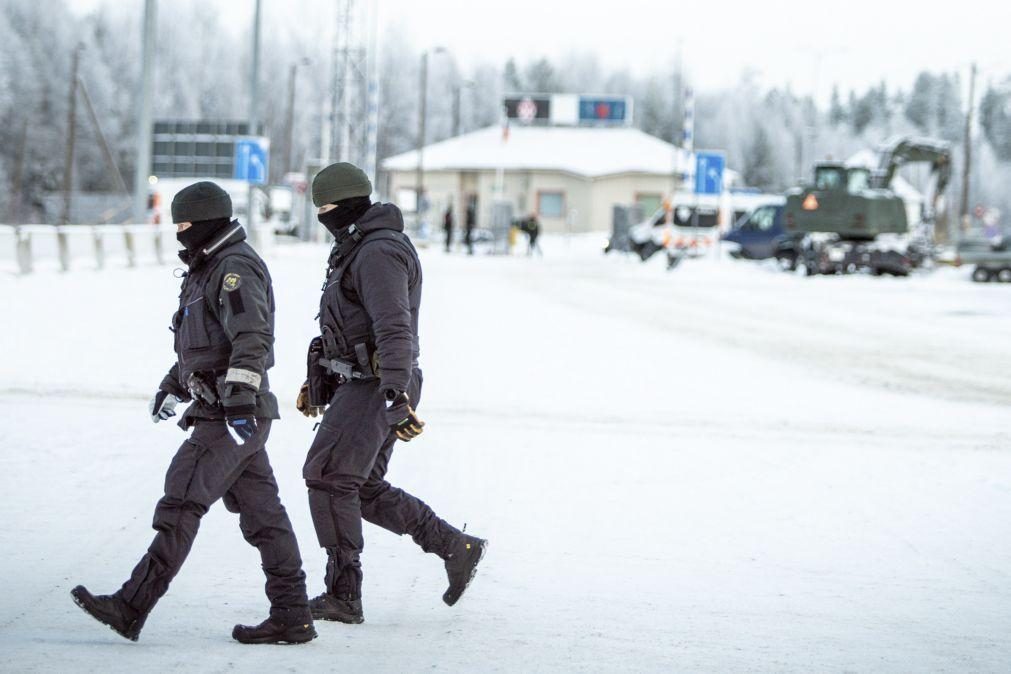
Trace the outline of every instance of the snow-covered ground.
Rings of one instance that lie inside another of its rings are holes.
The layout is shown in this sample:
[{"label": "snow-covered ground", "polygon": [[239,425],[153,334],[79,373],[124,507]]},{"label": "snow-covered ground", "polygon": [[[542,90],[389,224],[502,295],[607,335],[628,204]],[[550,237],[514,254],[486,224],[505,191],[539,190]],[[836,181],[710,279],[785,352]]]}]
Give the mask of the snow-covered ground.
[{"label": "snow-covered ground", "polygon": [[[164,471],[183,434],[171,424],[150,424],[146,403],[172,358],[168,323],[179,285],[168,266],[0,277],[5,312],[0,342],[0,667],[8,671],[714,671],[1006,671],[1011,658],[1011,340],[1011,286],[971,284],[964,269],[902,279],[860,277],[802,278],[748,263],[690,260],[676,270],[598,254],[589,240],[547,240],[545,259],[448,256],[423,250],[426,278],[422,331],[425,436],[396,450],[390,480],[422,497],[446,518],[493,542],[475,583],[457,608],[443,606],[441,562],[382,530],[366,529],[364,625],[320,624],[318,641],[298,648],[244,647],[229,639],[233,623],[258,621],[267,613],[257,553],[242,540],[235,517],[218,505],[207,515],[192,554],[134,645],[84,616],[67,594],[77,582],[103,592],[116,590],[146,546]],[[277,366],[271,375],[285,418],[275,426],[268,449],[305,556],[312,594],[321,590],[323,558],[315,542],[299,471],[313,426],[292,410],[318,300],[325,250],[312,246],[276,247],[269,257],[278,295]]]}]

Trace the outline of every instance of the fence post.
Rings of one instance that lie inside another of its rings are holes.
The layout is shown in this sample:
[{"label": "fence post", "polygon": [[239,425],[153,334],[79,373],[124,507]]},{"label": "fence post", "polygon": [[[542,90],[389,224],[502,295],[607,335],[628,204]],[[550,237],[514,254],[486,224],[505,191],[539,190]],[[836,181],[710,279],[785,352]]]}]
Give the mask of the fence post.
[{"label": "fence post", "polygon": [[61,271],[66,272],[70,270],[70,257],[69,244],[66,231],[63,226],[56,226],[58,249],[58,253]]},{"label": "fence post", "polygon": [[15,226],[16,252],[16,256],[20,273],[24,275],[31,274],[32,268],[31,234],[20,226]]},{"label": "fence post", "polygon": [[131,268],[136,267],[136,255],[134,235],[127,225],[124,225],[123,229],[127,260],[127,266]]},{"label": "fence post", "polygon": [[92,229],[97,268],[101,270],[105,268],[105,254],[103,234],[101,228],[95,225]]},{"label": "fence post", "polygon": [[157,265],[164,265],[163,243],[159,224],[152,225],[154,234],[154,247]]}]

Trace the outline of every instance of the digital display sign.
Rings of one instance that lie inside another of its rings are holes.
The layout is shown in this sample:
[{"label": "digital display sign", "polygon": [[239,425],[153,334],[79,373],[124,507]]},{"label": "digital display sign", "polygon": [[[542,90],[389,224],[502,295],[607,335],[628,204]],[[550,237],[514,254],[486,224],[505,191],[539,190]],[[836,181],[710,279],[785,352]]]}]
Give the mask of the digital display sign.
[{"label": "digital display sign", "polygon": [[626,99],[622,97],[584,97],[580,97],[579,108],[579,122],[601,122],[622,123],[627,121],[628,107]]}]

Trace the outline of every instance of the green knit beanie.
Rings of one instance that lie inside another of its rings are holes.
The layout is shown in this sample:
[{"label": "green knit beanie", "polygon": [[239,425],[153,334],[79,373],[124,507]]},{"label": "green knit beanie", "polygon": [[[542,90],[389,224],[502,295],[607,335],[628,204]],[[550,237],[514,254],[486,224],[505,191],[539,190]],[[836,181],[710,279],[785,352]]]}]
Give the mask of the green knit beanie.
[{"label": "green knit beanie", "polygon": [[354,197],[370,196],[372,192],[372,185],[367,175],[359,168],[350,163],[340,162],[326,167],[315,176],[312,185],[312,194],[313,202],[316,207]]}]

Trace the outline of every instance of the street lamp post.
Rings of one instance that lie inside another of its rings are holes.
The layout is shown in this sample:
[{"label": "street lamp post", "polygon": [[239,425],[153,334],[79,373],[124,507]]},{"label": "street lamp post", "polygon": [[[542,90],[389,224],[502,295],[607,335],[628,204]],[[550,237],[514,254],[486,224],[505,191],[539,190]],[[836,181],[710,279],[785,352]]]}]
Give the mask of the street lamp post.
[{"label": "street lamp post", "polygon": [[[416,184],[416,210],[419,225],[421,221],[422,211],[422,202],[424,191],[424,177],[423,156],[426,133],[427,95],[429,50],[425,50],[421,56],[419,91],[419,113],[417,149]],[[436,46],[431,52],[436,54],[445,53],[445,48]]]},{"label": "street lamp post", "polygon": [[453,104],[453,137],[459,136],[461,132],[461,93],[463,88],[472,89],[475,87],[475,82],[468,80],[458,81],[454,86],[453,91],[454,95]]}]

